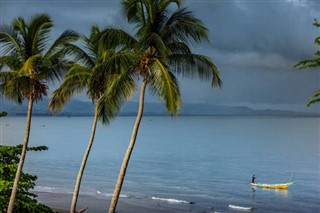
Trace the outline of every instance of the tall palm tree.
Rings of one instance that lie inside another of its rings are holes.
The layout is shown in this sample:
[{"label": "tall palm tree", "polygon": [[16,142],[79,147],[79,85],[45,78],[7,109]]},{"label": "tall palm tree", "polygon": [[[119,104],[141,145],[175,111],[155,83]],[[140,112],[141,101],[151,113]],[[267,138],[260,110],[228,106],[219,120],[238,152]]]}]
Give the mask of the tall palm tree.
[{"label": "tall palm tree", "polygon": [[[134,71],[138,78],[142,78],[142,84],[140,90],[140,94],[139,107],[130,142],[122,163],[117,181],[109,209],[109,213],[115,212],[127,168],[136,140],[143,112],[145,91],[147,87],[165,103],[168,112],[173,115],[177,114],[182,103],[178,83],[174,73],[191,78],[197,77],[203,80],[212,79],[212,87],[218,87],[222,84],[219,71],[209,57],[202,55],[191,53],[190,44],[197,44],[203,41],[208,41],[208,30],[201,21],[193,16],[192,12],[180,6],[182,0],[122,0],[122,10],[126,16],[129,22],[135,24],[137,30],[136,37],[138,41],[136,46],[141,55],[140,59],[130,72]],[[172,12],[171,4],[177,5],[177,9]]]},{"label": "tall palm tree", "polygon": [[42,99],[42,97],[47,95],[48,88],[47,83],[59,79],[70,63],[65,57],[67,51],[63,46],[78,39],[78,34],[70,30],[64,31],[49,47],[50,39],[50,32],[53,26],[51,18],[46,14],[36,14],[28,21],[21,17],[14,19],[10,25],[2,25],[0,28],[0,43],[2,47],[2,52],[0,58],[0,65],[1,69],[0,76],[0,90],[2,95],[8,99],[16,102],[20,105],[27,98],[28,104],[26,127],[23,146],[20,159],[17,170],[7,211],[9,213],[13,212],[15,199],[22,169],[24,164],[25,157],[28,144],[30,131],[32,110],[34,102]]},{"label": "tall palm tree", "polygon": [[[98,118],[104,124],[110,121],[115,115],[120,107],[121,100],[129,97],[135,89],[135,82],[131,75],[127,72],[122,72],[131,66],[134,57],[130,56],[128,49],[135,41],[123,31],[114,29],[106,29],[102,31],[95,25],[91,28],[91,37],[81,36],[84,43],[84,48],[73,45],[69,45],[70,51],[74,56],[78,64],[74,64],[66,74],[64,81],[58,89],[54,91],[53,96],[49,103],[49,108],[55,112],[61,110],[64,105],[70,100],[72,96],[87,89],[87,96],[95,103],[99,102],[100,98],[112,86],[117,93],[107,97],[101,102],[100,109],[96,103],[95,105],[94,117],[91,134],[78,174],[74,189],[70,212],[75,213],[82,178],[94,139]],[[116,34],[115,39],[104,41],[103,38],[105,36],[112,37],[108,34]]]},{"label": "tall palm tree", "polygon": [[[315,57],[311,59],[303,60],[293,66],[293,68],[296,68],[300,70],[314,68],[320,67],[320,52],[319,47],[318,50],[313,54],[317,57]],[[311,96],[308,104],[307,105],[308,107],[313,104],[318,103],[320,102],[320,89],[319,89],[315,91],[314,95]],[[316,27],[320,27],[320,22],[316,19],[314,19],[314,21],[313,25]],[[314,43],[319,46],[320,46],[320,36],[319,36],[315,39]],[[320,70],[318,69],[317,69],[318,71]]]}]

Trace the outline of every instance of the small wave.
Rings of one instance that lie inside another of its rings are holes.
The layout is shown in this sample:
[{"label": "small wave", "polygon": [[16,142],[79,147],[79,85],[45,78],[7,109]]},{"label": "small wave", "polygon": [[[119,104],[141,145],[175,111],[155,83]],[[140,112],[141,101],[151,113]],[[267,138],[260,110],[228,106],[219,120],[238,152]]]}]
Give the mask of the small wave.
[{"label": "small wave", "polygon": [[174,199],[170,198],[166,198],[152,197],[153,200],[158,200],[163,201],[174,204],[182,203],[187,204],[192,204],[192,202],[190,202],[183,200]]},{"label": "small wave", "polygon": [[[113,193],[104,193],[98,190],[96,192],[97,194],[105,196],[109,198],[113,196]],[[121,195],[121,193],[119,197],[122,198],[130,198],[133,197],[125,194]]]},{"label": "small wave", "polygon": [[36,191],[43,192],[54,192],[55,191],[55,187],[43,186],[35,186],[34,190]]}]

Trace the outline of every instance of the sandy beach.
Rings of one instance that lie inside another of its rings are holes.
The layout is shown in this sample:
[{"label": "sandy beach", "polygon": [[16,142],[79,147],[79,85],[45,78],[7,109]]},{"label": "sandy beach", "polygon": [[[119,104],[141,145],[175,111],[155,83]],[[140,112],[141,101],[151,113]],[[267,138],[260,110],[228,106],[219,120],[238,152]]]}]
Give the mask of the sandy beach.
[{"label": "sandy beach", "polygon": [[[143,212],[152,213],[179,213],[186,212],[179,210],[173,209],[167,208],[169,207],[156,202],[148,203],[143,202],[131,203],[128,200],[120,199],[118,203],[117,213],[139,213]],[[67,213],[70,207],[72,195],[70,194],[55,193],[43,192],[34,192],[38,195],[37,200],[41,203],[47,205],[56,211],[64,213]],[[110,203],[110,199],[103,198],[99,198],[92,196],[84,195],[80,195],[79,197],[77,210],[88,208],[84,213],[104,213],[108,211],[108,206]],[[191,208],[189,212],[194,212]]]}]

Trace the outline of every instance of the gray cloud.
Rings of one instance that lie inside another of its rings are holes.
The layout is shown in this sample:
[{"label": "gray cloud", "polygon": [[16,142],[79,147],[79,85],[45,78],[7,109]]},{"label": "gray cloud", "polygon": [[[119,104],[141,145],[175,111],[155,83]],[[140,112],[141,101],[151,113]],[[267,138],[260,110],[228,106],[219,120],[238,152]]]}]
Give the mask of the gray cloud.
[{"label": "gray cloud", "polygon": [[[184,4],[198,17],[203,21],[210,30],[210,44],[205,43],[193,49],[197,52],[210,56],[218,66],[221,71],[224,84],[223,89],[214,91],[210,88],[210,82],[201,82],[194,80],[179,79],[181,84],[183,98],[185,102],[204,102],[235,105],[242,103],[261,106],[278,105],[289,107],[304,106],[308,99],[320,85],[320,71],[306,71],[302,72],[290,70],[292,65],[303,59],[307,59],[312,57],[317,48],[314,44],[314,39],[319,35],[319,31],[312,25],[314,17],[320,19],[320,5],[318,1],[307,0],[253,1],[233,0],[221,1],[211,0],[187,0]],[[45,12],[51,15],[55,23],[54,36],[59,34],[66,28],[74,29],[83,33],[87,34],[92,24],[96,23],[100,26],[108,26],[112,25],[123,28],[134,34],[133,26],[127,23],[121,13],[119,0],[92,1],[88,0],[66,0],[8,1],[1,0],[1,23],[9,23],[14,17],[21,16],[27,18],[36,13]],[[148,100],[157,100],[148,95]],[[319,110],[318,106],[315,110]]]}]

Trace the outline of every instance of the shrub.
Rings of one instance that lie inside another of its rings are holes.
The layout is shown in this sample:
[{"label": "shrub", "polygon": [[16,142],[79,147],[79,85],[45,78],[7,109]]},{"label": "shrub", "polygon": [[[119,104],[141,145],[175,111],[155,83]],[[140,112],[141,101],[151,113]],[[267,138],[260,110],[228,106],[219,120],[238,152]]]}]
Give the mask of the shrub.
[{"label": "shrub", "polygon": [[[5,213],[10,198],[13,182],[19,161],[19,156],[21,152],[22,144],[17,146],[0,146],[0,211]],[[17,196],[15,201],[14,212],[33,213],[48,213],[53,212],[50,208],[42,204],[39,204],[35,198],[38,196],[28,191],[34,188],[37,177],[26,173],[22,172],[21,177],[19,184]],[[45,146],[39,146],[37,147],[32,147],[28,148],[28,151],[41,151],[49,149]]]}]

